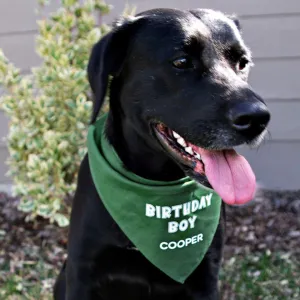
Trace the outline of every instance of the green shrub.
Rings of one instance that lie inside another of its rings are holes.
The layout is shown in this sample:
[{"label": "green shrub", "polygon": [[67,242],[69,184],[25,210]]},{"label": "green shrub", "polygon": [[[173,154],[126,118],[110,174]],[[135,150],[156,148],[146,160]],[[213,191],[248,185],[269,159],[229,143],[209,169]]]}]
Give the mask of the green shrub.
[{"label": "green shrub", "polygon": [[96,26],[96,21],[99,17],[109,12],[109,6],[101,0],[86,0],[83,4],[76,0],[62,0],[60,9],[49,17],[38,22],[37,53],[42,57],[42,64],[32,70],[31,74],[25,76],[5,58],[0,49],[0,85],[4,86],[6,92],[1,98],[1,107],[7,114],[10,120],[7,141],[10,155],[8,162],[10,170],[9,174],[14,182],[14,192],[21,197],[20,209],[28,213],[28,219],[33,219],[37,216],[48,218],[52,222],[56,222],[61,226],[65,226],[69,223],[66,214],[69,210],[64,200],[74,192],[79,164],[86,151],[86,131],[91,111],[91,96],[86,74],[86,69],[91,48],[94,43],[110,29],[106,25]]}]

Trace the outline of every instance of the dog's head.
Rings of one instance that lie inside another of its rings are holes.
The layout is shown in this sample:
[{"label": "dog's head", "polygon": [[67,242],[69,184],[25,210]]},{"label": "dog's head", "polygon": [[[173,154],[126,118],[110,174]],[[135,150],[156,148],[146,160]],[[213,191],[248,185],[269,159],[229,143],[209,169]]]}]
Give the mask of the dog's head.
[{"label": "dog's head", "polygon": [[109,75],[113,76],[111,91],[111,108],[118,112],[143,139],[148,146],[167,153],[190,176],[201,182],[207,180],[227,203],[242,203],[248,201],[253,195],[255,188],[255,178],[246,160],[234,151],[233,147],[243,144],[256,144],[264,134],[270,115],[262,99],[250,87],[247,82],[249,71],[252,63],[250,51],[245,45],[241,36],[238,19],[210,10],[198,10],[184,11],[168,9],[158,9],[145,12],[131,18],[118,22],[113,30],[94,46],[88,68],[89,79],[95,98],[92,122],[95,121],[105,97]]}]

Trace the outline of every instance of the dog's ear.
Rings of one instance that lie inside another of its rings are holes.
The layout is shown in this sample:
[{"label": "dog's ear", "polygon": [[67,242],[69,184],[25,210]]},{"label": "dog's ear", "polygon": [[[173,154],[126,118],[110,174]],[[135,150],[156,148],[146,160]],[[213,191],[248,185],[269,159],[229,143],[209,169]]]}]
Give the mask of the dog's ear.
[{"label": "dog's ear", "polygon": [[233,21],[240,32],[242,30],[240,21],[239,20],[237,16],[235,15],[227,15],[227,17]]},{"label": "dog's ear", "polygon": [[120,73],[131,41],[137,28],[138,29],[143,18],[141,17],[131,17],[129,18],[123,18],[118,20],[115,24],[115,28],[98,42],[94,46],[91,52],[87,70],[89,82],[94,95],[93,110],[91,118],[91,123],[94,123],[104,102],[109,80],[109,76],[116,76]]}]

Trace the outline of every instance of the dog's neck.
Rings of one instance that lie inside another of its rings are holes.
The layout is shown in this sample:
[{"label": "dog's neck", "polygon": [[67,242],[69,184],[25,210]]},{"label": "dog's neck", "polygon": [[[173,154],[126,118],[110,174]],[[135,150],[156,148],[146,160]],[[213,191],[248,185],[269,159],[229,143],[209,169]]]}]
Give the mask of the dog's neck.
[{"label": "dog's neck", "polygon": [[107,122],[106,132],[108,140],[113,147],[127,169],[137,175],[148,179],[162,181],[169,181],[176,180],[185,176],[183,172],[175,162],[171,159],[162,151],[154,149],[148,145],[144,139],[139,135],[133,127],[120,116],[116,117],[110,112]]}]

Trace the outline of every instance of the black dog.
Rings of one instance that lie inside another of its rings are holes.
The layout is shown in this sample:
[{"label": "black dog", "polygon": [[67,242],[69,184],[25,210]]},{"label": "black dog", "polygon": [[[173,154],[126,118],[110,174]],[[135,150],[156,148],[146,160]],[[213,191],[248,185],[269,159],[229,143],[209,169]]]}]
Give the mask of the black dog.
[{"label": "black dog", "polygon": [[[119,21],[113,30],[94,46],[88,66],[88,76],[95,98],[92,122],[95,121],[104,101],[110,74],[113,78],[110,87],[110,109],[106,129],[107,137],[128,170],[142,177],[154,180],[171,181],[188,175],[203,184],[213,187],[226,203],[243,203],[253,197],[255,179],[245,159],[234,152],[233,147],[243,144],[257,144],[264,134],[270,115],[263,101],[246,83],[251,63],[251,56],[241,37],[239,21],[234,18],[211,10],[198,10],[184,11],[169,9],[157,9],[142,13],[135,17]],[[221,216],[219,226],[205,258],[184,284],[176,283],[149,262],[124,235],[105,208],[95,188],[86,156],[81,165],[71,218],[67,260],[56,283],[55,290],[55,299],[82,300],[98,299],[105,300],[144,300],[148,299],[183,300],[218,299],[218,276],[224,236],[224,215]],[[191,154],[185,143],[193,146]]]}]

